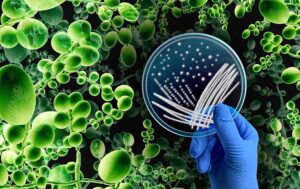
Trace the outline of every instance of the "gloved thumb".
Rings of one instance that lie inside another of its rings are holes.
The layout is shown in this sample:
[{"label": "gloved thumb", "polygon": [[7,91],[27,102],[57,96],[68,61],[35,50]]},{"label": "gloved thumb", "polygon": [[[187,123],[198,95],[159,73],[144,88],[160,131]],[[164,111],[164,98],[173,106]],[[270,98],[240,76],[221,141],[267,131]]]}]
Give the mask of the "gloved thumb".
[{"label": "gloved thumb", "polygon": [[238,129],[233,118],[231,113],[229,109],[226,105],[221,103],[222,104],[219,104],[215,107],[213,116],[215,128],[216,128],[217,134],[222,144],[224,149],[229,148],[238,143],[239,143],[242,139],[238,131]]}]

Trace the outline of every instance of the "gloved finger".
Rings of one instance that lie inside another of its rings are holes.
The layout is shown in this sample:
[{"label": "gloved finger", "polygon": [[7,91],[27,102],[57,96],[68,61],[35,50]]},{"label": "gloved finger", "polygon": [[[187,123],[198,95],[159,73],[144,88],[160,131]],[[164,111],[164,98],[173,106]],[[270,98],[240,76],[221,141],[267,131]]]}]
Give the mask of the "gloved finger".
[{"label": "gloved finger", "polygon": [[225,104],[221,103],[215,107],[214,114],[214,122],[218,137],[219,137],[222,144],[226,152],[226,148],[231,147],[235,144],[242,140],[241,136],[240,135],[236,124],[229,109]]},{"label": "gloved finger", "polygon": [[198,137],[194,136],[192,139],[190,146],[190,150],[189,150],[191,157],[196,158],[198,157],[203,153],[207,146],[208,142],[208,138],[207,136],[205,137]]},{"label": "gloved finger", "polygon": [[[256,130],[243,116],[239,113],[237,113],[237,115],[234,120],[236,124],[241,137],[245,140],[253,140],[258,141],[258,135]],[[232,113],[237,110],[233,109],[235,108],[230,107],[229,108]]]},{"label": "gloved finger", "polygon": [[216,138],[214,136],[212,139],[211,137],[206,148],[202,155],[197,158],[197,167],[200,173],[205,173],[210,171],[212,167],[211,162],[211,156],[212,150],[216,142]]}]

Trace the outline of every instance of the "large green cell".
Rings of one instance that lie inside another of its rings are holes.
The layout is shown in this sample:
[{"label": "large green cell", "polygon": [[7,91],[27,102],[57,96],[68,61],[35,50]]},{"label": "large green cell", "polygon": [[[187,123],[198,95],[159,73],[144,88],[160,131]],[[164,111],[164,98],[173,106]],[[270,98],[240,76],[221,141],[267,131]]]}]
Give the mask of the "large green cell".
[{"label": "large green cell", "polygon": [[190,6],[196,8],[203,6],[207,1],[208,0],[190,0],[188,1]]},{"label": "large green cell", "polygon": [[84,66],[90,66],[94,64],[98,61],[100,60],[100,55],[97,49],[94,48],[89,46],[84,45],[84,46],[77,47],[73,52],[74,52],[74,55],[76,55],[80,57],[81,59],[81,65]]},{"label": "large green cell", "polygon": [[300,78],[300,70],[298,68],[294,67],[290,67],[286,69],[282,72],[281,77],[283,81],[284,82],[288,84],[292,84],[297,82]]},{"label": "large green cell", "polygon": [[48,10],[58,6],[64,2],[66,0],[25,0],[25,1],[30,8],[37,11]]},{"label": "large green cell", "polygon": [[10,18],[15,19],[21,18],[21,17],[25,16],[28,11],[30,11],[30,9],[24,1],[25,0],[4,0],[2,3],[2,10],[4,14]]},{"label": "large green cell", "polygon": [[140,38],[145,41],[147,41],[153,38],[154,34],[155,34],[155,30],[156,30],[154,22],[150,20],[147,20],[143,22],[140,27],[139,32]]},{"label": "large green cell", "polygon": [[134,92],[133,90],[130,86],[126,85],[121,85],[117,87],[114,91],[114,95],[117,100],[118,100],[123,96],[129,96],[132,100],[134,96]]},{"label": "large green cell", "polygon": [[40,148],[44,148],[50,146],[53,142],[55,138],[55,132],[53,127],[47,124],[41,124],[31,129],[29,133],[29,139],[33,146]]},{"label": "large green cell", "polygon": [[155,157],[159,154],[160,150],[160,146],[157,144],[150,144],[150,143],[146,145],[143,151],[143,155],[144,155],[146,159],[150,159]]},{"label": "large green cell", "polygon": [[7,124],[4,128],[4,136],[7,141],[11,144],[15,145],[21,143],[24,139],[26,134],[24,125],[14,125]]},{"label": "large green cell", "polygon": [[121,181],[128,176],[129,173],[132,165],[131,158],[129,154],[125,151],[123,150],[116,150],[112,152],[111,152],[104,157],[101,161],[99,165],[98,171],[100,178],[106,182],[111,183],[116,183]]},{"label": "large green cell", "polygon": [[41,22],[35,19],[29,18],[22,20],[19,24],[17,28],[17,38],[19,43],[24,47],[31,50],[35,50],[40,48],[46,44],[49,35],[46,26]]},{"label": "large green cell", "polygon": [[135,7],[129,3],[125,2],[123,2],[119,4],[118,9],[119,14],[125,19],[123,20],[126,20],[130,22],[136,22],[138,20],[139,14],[139,13]]},{"label": "large green cell", "polygon": [[55,34],[54,33],[54,37],[53,35],[51,42],[51,45],[54,50],[59,53],[64,53],[68,51],[71,47],[72,46],[72,42],[71,39],[67,33],[63,32],[59,32]]},{"label": "large green cell", "polygon": [[29,76],[20,68],[16,66],[12,65],[8,65],[0,68],[0,117],[10,124],[17,125],[26,124],[31,118],[33,114],[35,107],[36,102],[36,98],[32,82]]},{"label": "large green cell", "polygon": [[5,48],[11,48],[15,47],[18,43],[17,37],[16,33],[17,33],[15,29],[13,27],[9,26],[5,26],[0,29],[0,45],[4,47]]},{"label": "large green cell", "polygon": [[78,20],[72,23],[71,23],[68,29],[68,33],[73,41],[78,42],[86,38],[90,35],[92,29],[90,23],[88,21],[84,20]]},{"label": "large green cell", "polygon": [[282,24],[287,22],[289,17],[289,10],[286,4],[281,0],[261,0],[259,4],[259,10],[263,17],[267,19],[269,21],[276,24]]},{"label": "large green cell", "polygon": [[131,67],[135,65],[137,57],[136,51],[134,47],[130,44],[126,45],[124,45],[121,50],[120,56],[121,62],[125,67]]},{"label": "large green cell", "polygon": [[40,11],[39,14],[43,21],[51,25],[56,25],[60,23],[63,19],[63,10],[61,6],[58,6],[49,10],[44,11]]}]

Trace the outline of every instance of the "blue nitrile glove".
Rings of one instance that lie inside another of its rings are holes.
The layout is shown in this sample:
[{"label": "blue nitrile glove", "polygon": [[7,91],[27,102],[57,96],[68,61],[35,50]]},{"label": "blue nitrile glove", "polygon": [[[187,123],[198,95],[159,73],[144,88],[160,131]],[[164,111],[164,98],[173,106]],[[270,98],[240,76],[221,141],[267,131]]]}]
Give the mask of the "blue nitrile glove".
[{"label": "blue nitrile glove", "polygon": [[190,155],[196,159],[199,172],[204,173],[208,173],[212,189],[258,189],[257,174],[257,160],[258,136],[257,132],[253,127],[242,115],[238,114],[234,120],[231,113],[234,109],[223,104],[218,104],[214,110],[214,125],[218,134],[205,137],[193,137],[190,147]]}]

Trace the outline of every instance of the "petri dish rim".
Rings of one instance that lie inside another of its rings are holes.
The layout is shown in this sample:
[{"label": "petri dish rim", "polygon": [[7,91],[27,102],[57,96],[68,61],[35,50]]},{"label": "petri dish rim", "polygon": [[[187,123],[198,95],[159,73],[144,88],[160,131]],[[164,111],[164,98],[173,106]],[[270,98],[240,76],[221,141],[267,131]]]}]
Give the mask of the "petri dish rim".
[{"label": "petri dish rim", "polygon": [[216,131],[215,128],[205,132],[188,132],[179,130],[171,126],[161,119],[155,112],[152,106],[146,91],[147,87],[148,76],[150,68],[157,56],[164,50],[166,46],[177,42],[181,40],[192,38],[204,38],[215,41],[226,50],[233,55],[234,58],[241,77],[241,95],[239,100],[237,106],[232,114],[233,118],[235,118],[242,107],[245,100],[247,87],[246,74],[242,62],[236,52],[226,43],[220,39],[211,35],[203,33],[195,33],[187,33],[179,35],[172,37],[164,42],[156,48],[150,56],[145,66],[143,75],[142,80],[142,92],[146,106],[149,112],[156,122],[165,129],[174,134],[185,137],[202,137],[211,135],[217,132]]}]

